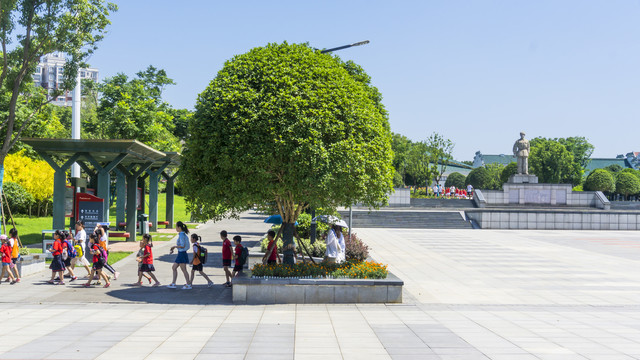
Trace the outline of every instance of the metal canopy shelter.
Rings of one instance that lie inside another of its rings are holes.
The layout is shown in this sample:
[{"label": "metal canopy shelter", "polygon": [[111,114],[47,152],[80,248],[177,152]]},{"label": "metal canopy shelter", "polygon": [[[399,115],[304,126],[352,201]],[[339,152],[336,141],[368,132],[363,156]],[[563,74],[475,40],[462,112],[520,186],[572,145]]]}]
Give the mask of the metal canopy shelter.
[{"label": "metal canopy shelter", "polygon": [[[143,183],[146,176],[150,177],[149,219],[155,230],[158,220],[158,187],[159,175],[167,179],[166,218],[171,228],[173,224],[173,201],[174,183],[178,170],[169,175],[165,170],[180,166],[180,154],[175,152],[161,152],[135,140],[52,139],[22,138],[23,142],[29,145],[50,164],[55,171],[54,180],[53,211],[53,229],[65,229],[65,208],[66,172],[75,161],[89,176],[97,178],[97,196],[104,199],[104,222],[108,221],[109,215],[111,173],[115,173],[117,186],[116,223],[125,222],[126,213],[126,229],[130,234],[129,241],[135,241],[137,214],[137,189],[139,181]],[[64,162],[60,166],[56,160]],[[124,195],[126,190],[126,205]]]}]

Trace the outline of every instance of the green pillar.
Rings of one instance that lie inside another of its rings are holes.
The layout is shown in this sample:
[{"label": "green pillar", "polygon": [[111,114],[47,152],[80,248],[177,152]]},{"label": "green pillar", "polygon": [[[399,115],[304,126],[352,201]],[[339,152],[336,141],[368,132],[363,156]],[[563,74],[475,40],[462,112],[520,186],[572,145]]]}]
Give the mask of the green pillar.
[{"label": "green pillar", "polygon": [[166,190],[166,220],[169,224],[168,227],[173,229],[174,225],[174,185],[175,179],[179,173],[179,170],[172,175],[169,175],[163,171],[162,174],[167,181]]},{"label": "green pillar", "polygon": [[159,168],[155,168],[152,170],[147,170],[147,174],[149,175],[149,220],[152,225],[150,231],[157,231],[158,227],[157,225],[158,221],[158,187],[159,177],[164,169],[171,163],[167,162]]},{"label": "green pillar", "polygon": [[117,196],[116,201],[116,222],[115,227],[117,228],[119,223],[125,222],[126,193],[126,177],[124,173],[116,168],[116,192]]},{"label": "green pillar", "polygon": [[[104,200],[103,206],[104,216],[101,222],[109,222],[110,189],[111,181],[111,176],[110,172],[127,157],[128,154],[124,153],[119,154],[114,160],[106,164],[101,164],[87,152],[82,155],[93,165],[97,172],[97,190],[96,195]],[[118,227],[116,223],[114,227]]]},{"label": "green pillar", "polygon": [[[126,230],[130,235],[128,241],[136,241],[137,204],[137,188],[139,176],[151,166],[153,162],[148,162],[143,164],[133,164],[128,168],[119,165],[118,169],[125,174],[127,185],[126,214]],[[136,166],[138,167],[136,171]]]},{"label": "green pillar", "polygon": [[74,155],[61,166],[58,166],[54,160],[46,154],[40,153],[41,157],[54,169],[54,188],[52,212],[53,212],[53,218],[52,225],[53,229],[65,229],[65,204],[66,182],[66,170],[70,168],[73,163],[78,159],[79,154]]}]

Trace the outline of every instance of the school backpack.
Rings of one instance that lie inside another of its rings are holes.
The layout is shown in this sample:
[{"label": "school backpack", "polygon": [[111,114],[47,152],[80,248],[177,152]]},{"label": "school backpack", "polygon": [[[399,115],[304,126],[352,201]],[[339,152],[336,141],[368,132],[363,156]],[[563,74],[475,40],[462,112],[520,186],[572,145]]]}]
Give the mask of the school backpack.
[{"label": "school backpack", "polygon": [[199,250],[197,255],[199,258],[201,264],[205,264],[207,260],[208,254],[208,250],[204,247],[199,244],[198,245]]},{"label": "school backpack", "polygon": [[[67,246],[66,248],[67,254],[67,258],[74,258],[78,255],[77,251],[74,246],[73,246],[69,240],[65,240],[64,242]],[[63,259],[64,257],[64,252],[63,254]]]},{"label": "school backpack", "polygon": [[240,264],[244,266],[247,262],[249,255],[249,251],[247,247],[243,245],[240,257]]}]

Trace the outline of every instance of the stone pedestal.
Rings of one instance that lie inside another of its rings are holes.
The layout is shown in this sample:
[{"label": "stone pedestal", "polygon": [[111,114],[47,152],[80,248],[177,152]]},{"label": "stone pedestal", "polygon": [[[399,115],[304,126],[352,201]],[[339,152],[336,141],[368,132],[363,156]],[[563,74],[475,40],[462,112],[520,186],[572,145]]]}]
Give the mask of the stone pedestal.
[{"label": "stone pedestal", "polygon": [[532,184],[537,184],[538,182],[538,178],[536,175],[526,174],[515,174],[509,177],[508,183],[515,184],[523,184],[527,183]]}]

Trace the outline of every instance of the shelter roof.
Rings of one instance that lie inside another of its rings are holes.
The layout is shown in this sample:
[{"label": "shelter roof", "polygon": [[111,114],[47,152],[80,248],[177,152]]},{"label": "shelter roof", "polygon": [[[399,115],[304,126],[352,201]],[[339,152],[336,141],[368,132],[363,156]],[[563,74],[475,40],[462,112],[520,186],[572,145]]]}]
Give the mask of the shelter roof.
[{"label": "shelter roof", "polygon": [[623,168],[631,168],[626,158],[591,158],[586,166],[586,171],[591,171],[595,169],[601,169],[614,164],[620,165]]},{"label": "shelter roof", "polygon": [[55,139],[33,138],[24,138],[20,141],[30,146],[39,153],[43,153],[51,156],[69,158],[78,153],[88,153],[95,159],[100,162],[109,162],[115,159],[122,154],[128,154],[121,163],[126,166],[132,164],[154,162],[152,166],[165,164],[166,162],[170,162],[172,166],[180,166],[180,154],[176,152],[164,152],[156,150],[136,140],[102,139]]}]

